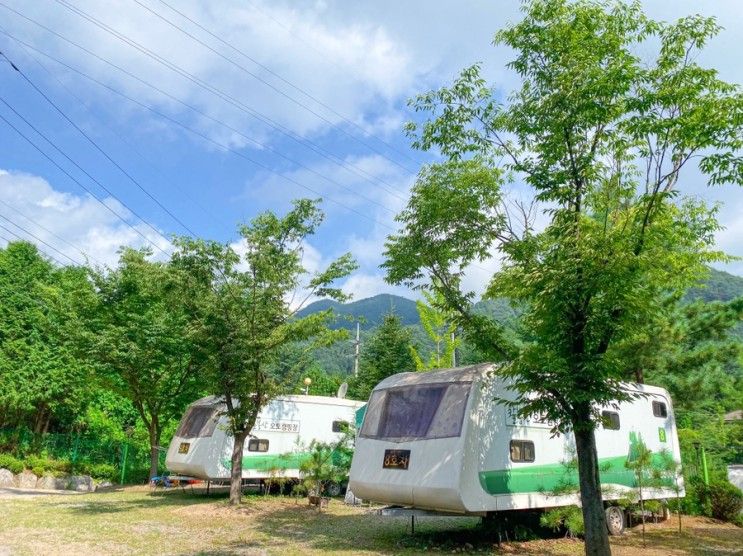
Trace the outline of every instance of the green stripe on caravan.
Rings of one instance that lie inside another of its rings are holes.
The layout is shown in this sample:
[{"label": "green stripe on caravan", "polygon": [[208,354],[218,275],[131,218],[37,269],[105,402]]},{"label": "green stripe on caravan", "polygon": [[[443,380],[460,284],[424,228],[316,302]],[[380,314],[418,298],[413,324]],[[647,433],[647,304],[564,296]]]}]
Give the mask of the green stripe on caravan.
[{"label": "green stripe on caravan", "polygon": [[[578,485],[578,473],[576,467],[563,464],[547,464],[508,469],[479,472],[480,484],[485,491],[492,495],[530,493],[547,493],[571,484]],[[601,481],[602,485],[620,485],[634,488],[638,486],[635,471],[626,468],[627,455],[610,458],[599,458],[599,464]],[[663,459],[658,454],[654,454],[652,460],[652,469],[663,469]],[[672,480],[663,481],[665,487],[671,485]]]},{"label": "green stripe on caravan", "polygon": [[[244,456],[242,460],[242,466],[244,470],[248,470],[267,471],[283,469],[298,469],[303,462],[309,459],[311,453],[307,452],[299,452],[281,455],[262,455]],[[226,459],[221,461],[226,469],[231,469],[232,465],[230,460]]]}]

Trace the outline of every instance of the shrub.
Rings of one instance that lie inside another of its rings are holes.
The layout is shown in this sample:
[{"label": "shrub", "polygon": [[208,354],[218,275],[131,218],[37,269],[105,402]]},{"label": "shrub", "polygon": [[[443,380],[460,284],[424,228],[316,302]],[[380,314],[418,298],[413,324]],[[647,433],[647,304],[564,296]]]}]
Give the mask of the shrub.
[{"label": "shrub", "polygon": [[23,462],[13,456],[9,454],[4,454],[0,453],[0,468],[4,468],[15,474],[21,473],[24,468]]},{"label": "shrub", "polygon": [[743,508],[743,492],[738,488],[725,480],[714,480],[710,484],[706,491],[709,497],[712,517],[726,521],[732,522],[736,522],[739,518],[740,513]]},{"label": "shrub", "polygon": [[30,468],[35,475],[40,476],[48,474],[57,476],[65,474],[69,474],[72,470],[72,466],[70,462],[64,460],[60,460],[47,457],[43,455],[29,455],[24,462],[26,467]]},{"label": "shrub", "polygon": [[581,509],[576,506],[567,506],[553,509],[546,512],[540,517],[540,524],[545,527],[558,531],[563,527],[567,530],[567,534],[571,537],[577,537],[583,535],[584,531],[584,523]]},{"label": "shrub", "polygon": [[95,479],[100,480],[115,481],[117,473],[114,465],[102,463],[103,464],[85,464],[80,466],[79,470],[84,474],[89,475]]}]

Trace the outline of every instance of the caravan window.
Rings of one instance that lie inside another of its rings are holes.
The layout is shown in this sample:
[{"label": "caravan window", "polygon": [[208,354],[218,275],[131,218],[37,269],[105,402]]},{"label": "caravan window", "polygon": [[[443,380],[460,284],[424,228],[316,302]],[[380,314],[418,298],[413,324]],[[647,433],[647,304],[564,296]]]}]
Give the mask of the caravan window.
[{"label": "caravan window", "polygon": [[609,430],[620,430],[620,418],[618,412],[606,411],[602,411],[602,420],[603,428]]},{"label": "caravan window", "polygon": [[533,441],[519,440],[510,440],[510,457],[512,462],[535,462],[535,450]]},{"label": "caravan window", "polygon": [[456,383],[454,384],[430,384],[393,388],[374,392],[370,400],[361,433],[362,437],[381,439],[402,440],[442,438],[460,436],[464,414],[471,383]]},{"label": "caravan window", "polygon": [[249,439],[248,446],[248,451],[257,452],[267,452],[269,445],[269,440],[265,439],[258,439],[252,438],[254,439]]},{"label": "caravan window", "polygon": [[216,408],[212,406],[192,406],[188,411],[182,420],[176,433],[176,436],[184,438],[207,437],[212,436],[218,420],[218,413]]},{"label": "caravan window", "polygon": [[656,417],[667,418],[667,409],[665,403],[657,401],[653,401],[652,404],[653,415]]},{"label": "caravan window", "polygon": [[350,426],[350,422],[339,420],[334,420],[332,423],[332,432],[339,433],[348,431]]}]

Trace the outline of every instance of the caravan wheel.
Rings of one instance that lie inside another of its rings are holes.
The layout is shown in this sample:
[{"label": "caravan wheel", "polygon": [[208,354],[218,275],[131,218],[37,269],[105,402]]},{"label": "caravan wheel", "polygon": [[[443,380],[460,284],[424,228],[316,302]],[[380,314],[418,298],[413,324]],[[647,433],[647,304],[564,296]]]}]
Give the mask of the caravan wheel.
[{"label": "caravan wheel", "polygon": [[326,486],[325,491],[327,495],[331,497],[335,497],[339,496],[342,492],[342,487],[339,483],[331,482]]},{"label": "caravan wheel", "polygon": [[611,506],[606,509],[606,516],[607,528],[610,535],[617,536],[623,533],[625,526],[625,518],[623,509],[616,506]]}]

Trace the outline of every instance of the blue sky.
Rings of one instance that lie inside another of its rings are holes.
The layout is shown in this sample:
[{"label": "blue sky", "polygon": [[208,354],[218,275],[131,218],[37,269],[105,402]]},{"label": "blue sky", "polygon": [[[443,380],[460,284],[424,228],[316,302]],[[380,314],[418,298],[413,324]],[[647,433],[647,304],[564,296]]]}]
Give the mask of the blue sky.
[{"label": "blue sky", "polygon": [[[316,268],[343,252],[352,251],[362,266],[343,286],[358,299],[384,291],[407,293],[385,285],[379,266],[385,236],[394,229],[393,216],[404,204],[416,170],[433,156],[410,150],[401,125],[411,117],[405,101],[415,94],[447,83],[464,66],[481,60],[486,77],[505,94],[517,81],[505,68],[510,52],[490,45],[494,31],[519,17],[517,1],[312,2],[129,0],[1,0],[0,11],[0,49],[134,180],[129,179],[86,140],[4,61],[0,65],[0,96],[97,181],[93,181],[56,152],[0,101],[0,114],[28,136],[104,203],[97,201],[0,120],[0,236],[30,238],[56,259],[82,261],[81,250],[100,263],[113,264],[120,244],[139,246],[149,241],[167,250],[166,235],[189,233],[223,241],[236,241],[236,226],[264,209],[285,211],[293,198],[323,196],[327,220],[305,253],[307,268]],[[701,62],[719,69],[724,80],[743,82],[737,43],[743,29],[743,5],[736,1],[696,2],[648,2],[649,15],[667,20],[701,10],[705,15],[717,15],[725,29],[702,55]],[[718,245],[731,254],[743,256],[743,191],[735,187],[710,190],[694,170],[685,176],[688,191],[722,204],[720,218],[726,229],[718,235]],[[480,291],[496,260],[472,270],[465,283]],[[231,45],[224,44],[167,6],[171,5]],[[735,261],[723,268],[743,276],[743,264]],[[165,22],[156,13],[185,29],[192,38]],[[222,54],[224,58],[196,41],[193,36]],[[138,184],[168,210],[163,210]]]}]

